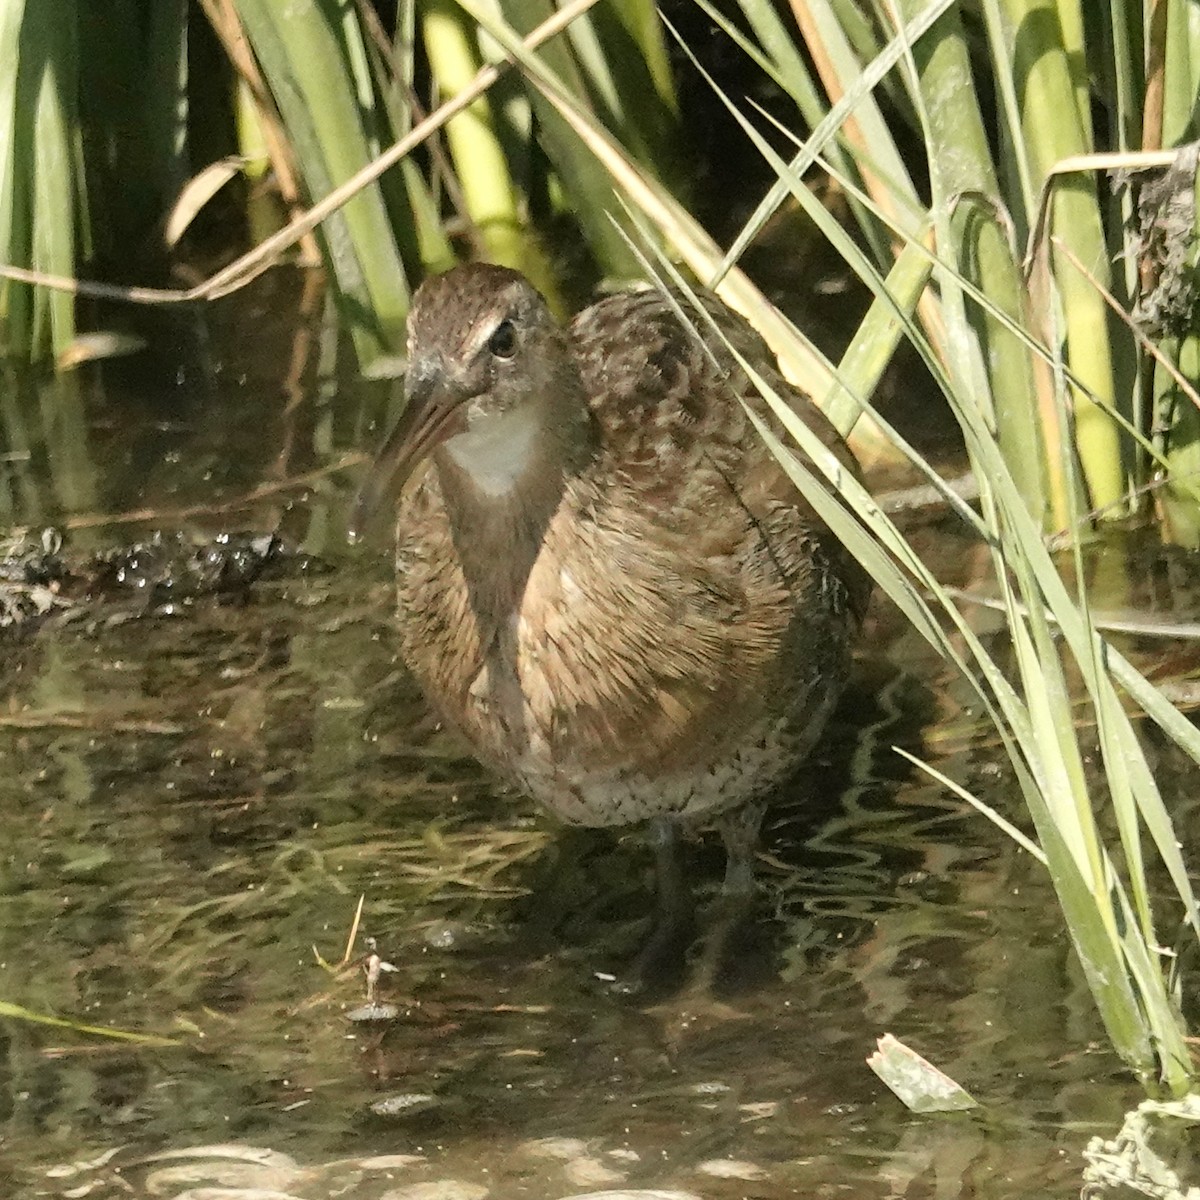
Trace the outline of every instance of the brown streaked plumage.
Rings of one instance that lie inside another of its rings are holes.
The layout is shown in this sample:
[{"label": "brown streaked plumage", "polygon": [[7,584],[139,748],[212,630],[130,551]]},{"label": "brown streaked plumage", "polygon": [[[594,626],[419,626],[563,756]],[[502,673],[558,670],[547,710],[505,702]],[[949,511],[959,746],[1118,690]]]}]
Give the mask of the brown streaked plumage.
[{"label": "brown streaked plumage", "polygon": [[[721,827],[731,854],[730,884],[745,888],[759,804],[807,756],[847,678],[851,648],[870,593],[866,577],[802,499],[756,433],[738,398],[769,419],[768,409],[719,338],[696,339],[660,293],[646,289],[605,298],[561,329],[526,279],[504,268],[473,264],[430,279],[418,290],[409,319],[408,406],[363,495],[368,506],[395,472],[405,476],[426,456],[431,467],[396,513],[401,653],[433,704],[464,734],[483,761],[569,823],[604,827],[655,818],[661,829],[712,823]],[[704,303],[731,342],[852,472],[858,467],[839,436],[810,401],[785,383],[761,338],[713,297]]]}]

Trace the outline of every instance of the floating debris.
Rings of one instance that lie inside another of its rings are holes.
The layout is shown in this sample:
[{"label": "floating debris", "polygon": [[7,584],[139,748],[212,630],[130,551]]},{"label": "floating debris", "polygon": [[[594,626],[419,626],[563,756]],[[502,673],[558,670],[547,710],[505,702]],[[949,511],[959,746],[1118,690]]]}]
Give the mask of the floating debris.
[{"label": "floating debris", "polygon": [[462,922],[446,921],[439,921],[429,926],[423,933],[423,939],[428,946],[435,949],[446,950],[455,948],[461,940],[465,927]]},{"label": "floating debris", "polygon": [[738,1106],[738,1111],[745,1114],[744,1120],[749,1121],[766,1119],[776,1115],[779,1109],[779,1101],[762,1101],[742,1104]]},{"label": "floating debris", "polygon": [[54,610],[71,608],[86,616],[84,602],[137,599],[137,612],[170,613],[204,595],[244,596],[250,586],[263,579],[317,571],[318,561],[289,547],[274,533],[230,532],[203,539],[180,532],[155,532],[145,539],[94,555],[72,558],[63,551],[63,536],[57,529],[48,528],[35,534],[26,532],[0,542],[0,629],[35,625]]},{"label": "floating debris", "polygon": [[[370,953],[364,966],[366,979],[368,1008],[375,1004],[376,987],[382,973],[397,973],[399,968],[390,962],[386,961],[377,953],[375,939],[371,938],[368,942]],[[380,1008],[394,1007],[386,1004],[379,1004]]]},{"label": "floating debris", "polygon": [[715,1159],[698,1164],[697,1171],[715,1178],[734,1179],[746,1181],[759,1181],[767,1178],[767,1172],[762,1168],[752,1163],[729,1159]]},{"label": "floating debris", "polygon": [[729,1084],[718,1081],[701,1081],[692,1085],[690,1089],[693,1093],[700,1095],[720,1095],[728,1093],[732,1090]]},{"label": "floating debris", "polygon": [[437,1097],[431,1094],[417,1093],[401,1093],[373,1102],[370,1106],[370,1110],[378,1115],[385,1116],[410,1115],[430,1109],[439,1103]]},{"label": "floating debris", "polygon": [[518,1150],[534,1157],[567,1161],[588,1154],[589,1144],[582,1139],[566,1137],[547,1137],[521,1143]]},{"label": "floating debris", "polygon": [[390,1021],[395,1019],[399,1014],[398,1006],[385,1002],[370,1002],[353,1010],[346,1014],[347,1019],[354,1022],[364,1023]]},{"label": "floating debris", "polygon": [[1194,1134],[1200,1124],[1200,1096],[1190,1094],[1177,1101],[1145,1101],[1126,1115],[1121,1129],[1113,1139],[1092,1138],[1083,1153],[1088,1163],[1084,1170],[1085,1195],[1132,1195],[1169,1198],[1192,1198],[1200,1192],[1194,1181],[1195,1141]]},{"label": "floating debris", "polygon": [[570,1183],[579,1186],[593,1186],[623,1182],[626,1177],[625,1173],[614,1169],[592,1155],[586,1155],[570,1160],[564,1164],[564,1174]]},{"label": "floating debris", "polygon": [[62,536],[58,529],[46,528],[34,537],[23,535],[0,543],[0,629],[23,625],[45,616],[57,608],[69,607],[70,602],[60,594],[67,570],[61,556]]},{"label": "floating debris", "polygon": [[962,1111],[978,1107],[977,1102],[957,1083],[889,1033],[878,1039],[878,1050],[867,1059],[868,1065],[912,1112],[922,1113]]},{"label": "floating debris", "polygon": [[148,539],[96,556],[91,562],[92,593],[132,592],[144,596],[148,607],[157,608],[192,600],[201,595],[242,593],[280,559],[295,556],[274,533],[221,533],[210,541],[198,541],[184,534],[156,531]]},{"label": "floating debris", "polygon": [[427,1160],[424,1155],[404,1154],[391,1154],[389,1155],[378,1155],[364,1158],[344,1160],[350,1165],[362,1170],[371,1170],[375,1171],[405,1169],[426,1164]]},{"label": "floating debris", "polygon": [[229,1160],[253,1163],[281,1170],[298,1171],[300,1167],[296,1160],[288,1154],[267,1148],[229,1143],[221,1143],[162,1151],[137,1160],[132,1165],[140,1165],[173,1160],[203,1158]]},{"label": "floating debris", "polygon": [[688,1192],[647,1189],[639,1189],[596,1192],[563,1197],[559,1200],[703,1200],[699,1196]]},{"label": "floating debris", "polygon": [[46,1170],[45,1174],[46,1178],[69,1178],[82,1173],[99,1169],[105,1165],[120,1152],[121,1147],[114,1147],[103,1152],[94,1158],[55,1165]]},{"label": "floating debris", "polygon": [[[376,1188],[393,1182],[383,1175],[430,1168],[425,1155],[400,1153],[347,1158],[302,1165],[287,1154],[264,1147],[226,1143],[174,1149],[146,1156],[130,1156],[130,1146],[114,1147],[97,1156],[51,1167],[44,1173],[47,1181],[70,1181],[70,1189],[38,1192],[65,1200],[81,1200],[89,1195],[159,1197],[165,1200],[314,1200],[319,1197],[366,1195],[362,1188],[364,1172],[375,1172]],[[384,1194],[394,1200],[481,1200],[487,1191],[474,1184],[449,1180],[395,1189]],[[377,1200],[386,1200],[372,1188],[369,1195]]]},{"label": "floating debris", "polygon": [[244,1194],[247,1200],[257,1197],[281,1197],[290,1185],[302,1179],[303,1172],[296,1170],[283,1170],[258,1163],[229,1161],[188,1162],[161,1168],[146,1175],[144,1184],[145,1190],[155,1196],[175,1195],[179,1189],[188,1189],[185,1195],[195,1195],[194,1185],[205,1184],[204,1192],[213,1193],[218,1188],[230,1195],[235,1193]]},{"label": "floating debris", "polygon": [[481,1200],[488,1195],[488,1189],[482,1185],[453,1180],[446,1180],[414,1184],[386,1192],[379,1200]]}]

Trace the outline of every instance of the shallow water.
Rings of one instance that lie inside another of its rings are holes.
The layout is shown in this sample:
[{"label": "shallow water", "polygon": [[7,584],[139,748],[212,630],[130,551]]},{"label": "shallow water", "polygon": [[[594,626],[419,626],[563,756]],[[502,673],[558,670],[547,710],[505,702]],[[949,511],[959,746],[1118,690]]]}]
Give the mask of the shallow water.
[{"label": "shallow water", "polygon": [[[1140,1094],[1109,1051],[1041,869],[982,818],[909,769],[890,747],[907,747],[1014,817],[1018,798],[1000,751],[967,708],[967,691],[879,604],[853,686],[815,760],[808,787],[781,795],[767,823],[758,940],[717,998],[686,993],[648,1008],[614,994],[603,979],[635,953],[649,905],[649,854],[638,834],[564,833],[488,780],[452,736],[436,728],[394,656],[386,534],[352,554],[342,540],[353,471],[327,471],[375,442],[384,389],[340,386],[319,325],[292,339],[297,293],[271,278],[203,326],[164,324],[156,363],[108,365],[63,385],[9,389],[6,428],[25,413],[29,456],[9,460],[7,511],[17,523],[65,519],[72,553],[129,545],[152,529],[278,531],[309,554],[230,594],[186,597],[141,584],[137,573],[35,632],[6,637],[0,695],[0,1001],[70,1021],[170,1040],[157,1046],[0,1017],[0,1196],[384,1197],[563,1197],[626,1187],[713,1198],[1076,1195],[1088,1137],[1111,1136]],[[883,1033],[893,1032],[970,1090],[982,1107],[950,1118],[909,1115],[863,1063]],[[1176,600],[1193,582],[1186,558],[1114,568],[1115,544],[1101,568]],[[969,583],[973,551],[934,524],[914,534],[950,577]],[[397,1015],[375,1024],[349,1019],[364,1003],[368,937],[387,964],[376,991]],[[703,898],[713,899],[721,855],[700,846],[694,860]],[[81,420],[72,434],[41,418],[58,387]],[[1173,676],[1196,664],[1189,648],[1143,646]],[[362,896],[362,920],[349,966],[337,971]]]}]

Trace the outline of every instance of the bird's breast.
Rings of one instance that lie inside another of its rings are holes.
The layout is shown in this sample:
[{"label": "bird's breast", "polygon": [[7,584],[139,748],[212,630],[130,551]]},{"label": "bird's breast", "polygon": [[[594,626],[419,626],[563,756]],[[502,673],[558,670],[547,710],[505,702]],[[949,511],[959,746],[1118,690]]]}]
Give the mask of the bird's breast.
[{"label": "bird's breast", "polygon": [[783,531],[771,547],[762,544],[763,528],[748,521],[742,533],[720,540],[721,553],[708,557],[696,550],[697,537],[673,539],[629,504],[616,513],[603,498],[572,496],[548,524],[522,585],[504,610],[478,610],[444,514],[425,514],[401,539],[399,582],[403,655],[433,704],[464,733],[480,757],[568,819],[593,824],[620,823],[623,818],[594,808],[597,796],[649,795],[658,779],[671,811],[730,802],[760,778],[774,777],[844,679],[847,636],[836,603],[826,598],[821,576],[796,576],[803,593],[790,589],[780,574]]}]

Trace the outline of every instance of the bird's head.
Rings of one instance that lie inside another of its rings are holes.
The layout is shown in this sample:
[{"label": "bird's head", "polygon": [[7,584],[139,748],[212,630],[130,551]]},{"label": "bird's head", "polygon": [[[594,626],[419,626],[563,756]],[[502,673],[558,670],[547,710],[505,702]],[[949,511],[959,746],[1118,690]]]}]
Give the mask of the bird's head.
[{"label": "bird's head", "polygon": [[388,492],[399,489],[419,464],[441,447],[485,492],[515,485],[536,447],[584,412],[578,375],[563,334],[539,292],[519,272],[492,265],[470,263],[426,280],[416,292],[408,320],[408,368],[405,383],[406,407],[372,467],[356,504],[352,528],[356,533]]}]

